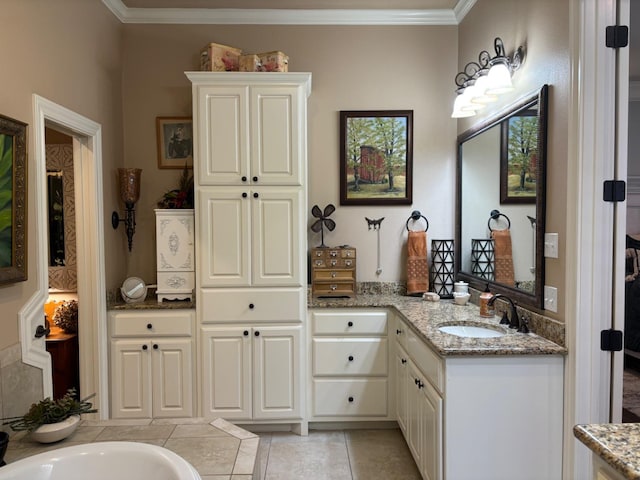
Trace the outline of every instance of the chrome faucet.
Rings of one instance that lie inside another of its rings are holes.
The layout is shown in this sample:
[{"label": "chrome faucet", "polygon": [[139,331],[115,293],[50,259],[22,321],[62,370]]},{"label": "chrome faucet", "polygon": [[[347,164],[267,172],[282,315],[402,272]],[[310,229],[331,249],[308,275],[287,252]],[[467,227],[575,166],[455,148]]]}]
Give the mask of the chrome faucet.
[{"label": "chrome faucet", "polygon": [[489,299],[488,304],[489,306],[493,306],[496,299],[502,298],[508,301],[511,307],[511,314],[509,322],[509,328],[516,328],[518,332],[523,333],[528,333],[529,331],[527,326],[527,322],[523,321],[519,319],[516,306],[514,302],[508,296],[501,294],[495,294]]}]

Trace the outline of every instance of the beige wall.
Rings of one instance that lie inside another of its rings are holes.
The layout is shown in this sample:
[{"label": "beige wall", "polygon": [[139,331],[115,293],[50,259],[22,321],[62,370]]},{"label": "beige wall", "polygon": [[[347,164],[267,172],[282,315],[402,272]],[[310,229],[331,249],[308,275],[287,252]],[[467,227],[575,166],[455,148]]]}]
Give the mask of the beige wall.
[{"label": "beige wall", "polygon": [[458,66],[461,71],[469,61],[476,61],[481,50],[486,50],[494,56],[493,42],[495,37],[502,37],[508,55],[518,46],[523,45],[526,53],[525,62],[513,77],[515,91],[502,97],[498,103],[482,111],[481,115],[459,121],[458,129],[460,133],[522,97],[537,90],[545,83],[550,85],[549,94],[548,140],[547,157],[546,232],[559,232],[559,259],[546,259],[545,284],[558,287],[558,314],[545,311],[549,316],[562,320],[564,310],[566,245],[566,223],[568,147],[567,139],[570,84],[569,19],[569,2],[554,0],[518,1],[494,0],[484,0],[477,3],[459,26],[459,40]]},{"label": "beige wall", "polygon": [[[35,225],[35,167],[32,94],[37,94],[101,124],[103,140],[103,170],[108,173],[122,161],[121,98],[121,25],[99,0],[3,0],[0,39],[2,46],[2,87],[0,91],[0,113],[28,123],[28,281],[0,287],[1,324],[0,350],[19,342],[17,313],[36,291],[37,262],[35,246],[35,234],[43,225]],[[105,227],[106,258],[122,258],[123,246],[113,240],[117,236]],[[125,265],[107,261],[107,285],[121,276]],[[115,189],[115,180],[106,175],[104,190],[109,205]]]},{"label": "beige wall", "polygon": [[[358,281],[404,281],[404,262],[405,224],[412,210],[417,208],[430,220],[429,238],[452,238],[454,230],[454,198],[456,122],[450,117],[457,63],[457,26],[394,27],[127,25],[125,29],[124,54],[124,116],[126,165],[143,168],[142,192],[137,211],[137,230],[126,274],[140,276],[149,283],[155,283],[154,228],[153,208],[163,193],[177,185],[179,170],[157,170],[155,116],[191,115],[191,87],[183,71],[199,69],[199,51],[206,43],[215,42],[242,48],[247,53],[281,50],[290,56],[289,70],[311,72],[313,85],[309,105],[309,212],[314,204],[324,207],[328,203],[336,204],[336,231],[324,234],[327,245],[350,244],[358,249]],[[340,207],[339,202],[339,110],[409,109],[414,111],[414,205],[388,207]],[[383,275],[377,276],[376,232],[368,230],[365,218],[385,218],[380,232]],[[309,234],[309,247],[320,244],[319,234]]]}]

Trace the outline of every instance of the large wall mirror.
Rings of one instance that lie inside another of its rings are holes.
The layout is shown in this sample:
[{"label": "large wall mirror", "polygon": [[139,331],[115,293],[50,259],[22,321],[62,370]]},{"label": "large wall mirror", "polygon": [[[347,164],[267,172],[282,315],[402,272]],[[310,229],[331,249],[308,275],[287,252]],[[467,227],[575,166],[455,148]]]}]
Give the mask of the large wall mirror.
[{"label": "large wall mirror", "polygon": [[539,309],[543,308],[544,267],[543,246],[545,226],[545,187],[548,85],[544,85],[539,91],[462,134],[458,138],[456,248],[456,279],[469,282],[472,287],[482,291],[488,283],[492,292],[505,294],[520,304]]}]

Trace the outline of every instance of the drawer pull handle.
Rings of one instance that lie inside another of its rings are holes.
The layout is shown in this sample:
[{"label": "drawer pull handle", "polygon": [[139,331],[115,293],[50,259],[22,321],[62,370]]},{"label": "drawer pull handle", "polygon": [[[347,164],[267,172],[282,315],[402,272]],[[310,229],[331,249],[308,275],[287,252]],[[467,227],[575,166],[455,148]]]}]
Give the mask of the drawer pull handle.
[{"label": "drawer pull handle", "polygon": [[249,309],[254,309],[255,305],[252,303],[249,304]]},{"label": "drawer pull handle", "polygon": [[331,251],[330,254],[331,257],[335,257],[337,256],[337,252],[335,251]]},{"label": "drawer pull handle", "polygon": [[418,385],[420,381],[418,378],[415,378],[414,381],[416,385]]},{"label": "drawer pull handle", "polygon": [[261,332],[257,331],[253,334],[257,337],[261,334],[259,333]]},{"label": "drawer pull handle", "polygon": [[253,182],[257,182],[258,181],[258,177],[256,176],[255,176],[252,178]]},{"label": "drawer pull handle", "polygon": [[244,336],[248,336],[249,334],[248,330],[244,330],[243,333]]},{"label": "drawer pull handle", "polygon": [[331,285],[330,288],[333,292],[334,291],[337,289],[337,285]]},{"label": "drawer pull handle", "polygon": [[348,322],[348,327],[353,327],[353,322],[351,321]]},{"label": "drawer pull handle", "polygon": [[354,398],[353,396],[349,396],[348,399],[349,402],[352,403],[354,402]]},{"label": "drawer pull handle", "polygon": [[145,344],[142,346],[142,350],[146,350],[148,349],[148,345]]},{"label": "drawer pull handle", "polygon": [[402,358],[401,361],[402,364],[406,364],[407,363],[407,359]]},{"label": "drawer pull handle", "polygon": [[353,354],[352,356],[351,354],[348,358],[348,359],[350,362],[354,360]]},{"label": "drawer pull handle", "polygon": [[246,176],[242,176],[242,179],[241,177],[242,182],[246,182],[247,181],[247,177]]},{"label": "drawer pull handle", "polygon": [[331,272],[331,276],[332,278],[336,278],[337,274],[336,272]]},{"label": "drawer pull handle", "polygon": [[396,331],[397,336],[398,334],[399,336],[402,332],[402,330],[398,329]]},{"label": "drawer pull handle", "polygon": [[146,329],[150,329],[149,330],[153,328],[153,325],[150,323],[148,323],[146,327],[148,328]]},{"label": "drawer pull handle", "polygon": [[154,344],[153,347],[154,350],[158,350],[159,347],[158,344]]},{"label": "drawer pull handle", "polygon": [[331,266],[336,266],[337,264],[337,260],[331,260]]}]

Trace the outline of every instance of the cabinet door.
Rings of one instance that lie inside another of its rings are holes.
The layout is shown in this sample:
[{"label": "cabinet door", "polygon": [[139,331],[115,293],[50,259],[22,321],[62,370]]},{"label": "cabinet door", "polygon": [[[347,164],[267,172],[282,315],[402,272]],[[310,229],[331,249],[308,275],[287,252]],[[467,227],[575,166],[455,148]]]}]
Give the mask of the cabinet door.
[{"label": "cabinet door", "polygon": [[250,286],[250,265],[249,240],[250,230],[249,226],[251,201],[248,188],[234,187],[226,189],[204,189],[200,192],[199,199],[198,225],[200,225],[198,248],[199,252],[198,267],[201,285],[205,287],[228,286]]},{"label": "cabinet door", "polygon": [[409,382],[409,373],[408,356],[404,350],[398,345],[396,345],[395,358],[396,390],[396,415],[397,421],[406,438],[407,438],[408,408],[408,391],[411,386]]},{"label": "cabinet door", "polygon": [[254,419],[264,419],[299,418],[301,414],[301,378],[301,353],[300,349],[301,327],[256,327],[253,332],[254,378]]},{"label": "cabinet door", "polygon": [[163,272],[186,271],[193,271],[195,262],[194,253],[194,223],[193,210],[164,210],[156,209],[156,238],[157,270]]},{"label": "cabinet door", "polygon": [[301,88],[291,86],[253,86],[251,90],[251,180],[260,185],[301,185],[302,178],[301,160],[304,156],[306,125],[301,123],[305,117],[300,110],[304,103],[300,100]]},{"label": "cabinet door", "polygon": [[409,448],[412,453],[417,466],[422,470],[423,460],[423,435],[422,430],[423,426],[422,421],[422,404],[420,401],[420,394],[418,384],[422,377],[413,363],[409,361],[409,373],[407,395],[407,433],[406,437]]},{"label": "cabinet door", "polygon": [[194,131],[197,142],[195,147],[197,162],[196,169],[199,185],[240,185],[248,181],[249,173],[249,116],[248,87],[243,85],[225,85],[223,86],[203,86],[198,89],[198,118],[194,120]]},{"label": "cabinet door", "polygon": [[152,343],[153,373],[153,391],[152,395],[153,401],[153,417],[190,417],[193,412],[193,378],[192,339],[154,339]]},{"label": "cabinet door", "polygon": [[251,343],[250,328],[203,328],[201,337],[202,355],[202,372],[203,416],[209,416],[213,415],[233,419],[248,419],[252,418],[251,395],[252,370],[251,359]]},{"label": "cabinet door", "polygon": [[111,342],[111,417],[116,418],[148,418],[152,417],[151,383],[152,379],[151,370],[151,349],[148,340],[126,340],[115,340]]},{"label": "cabinet door", "polygon": [[442,480],[442,400],[438,393],[424,378],[418,386],[417,415],[420,425],[421,464],[418,464],[423,476],[424,480]]},{"label": "cabinet door", "polygon": [[272,187],[268,189],[253,189],[253,194],[251,199],[252,207],[252,284],[258,286],[301,286],[303,277],[307,279],[304,273],[306,262],[302,262],[304,248],[301,232],[303,213],[302,189],[296,188],[276,188]]}]

